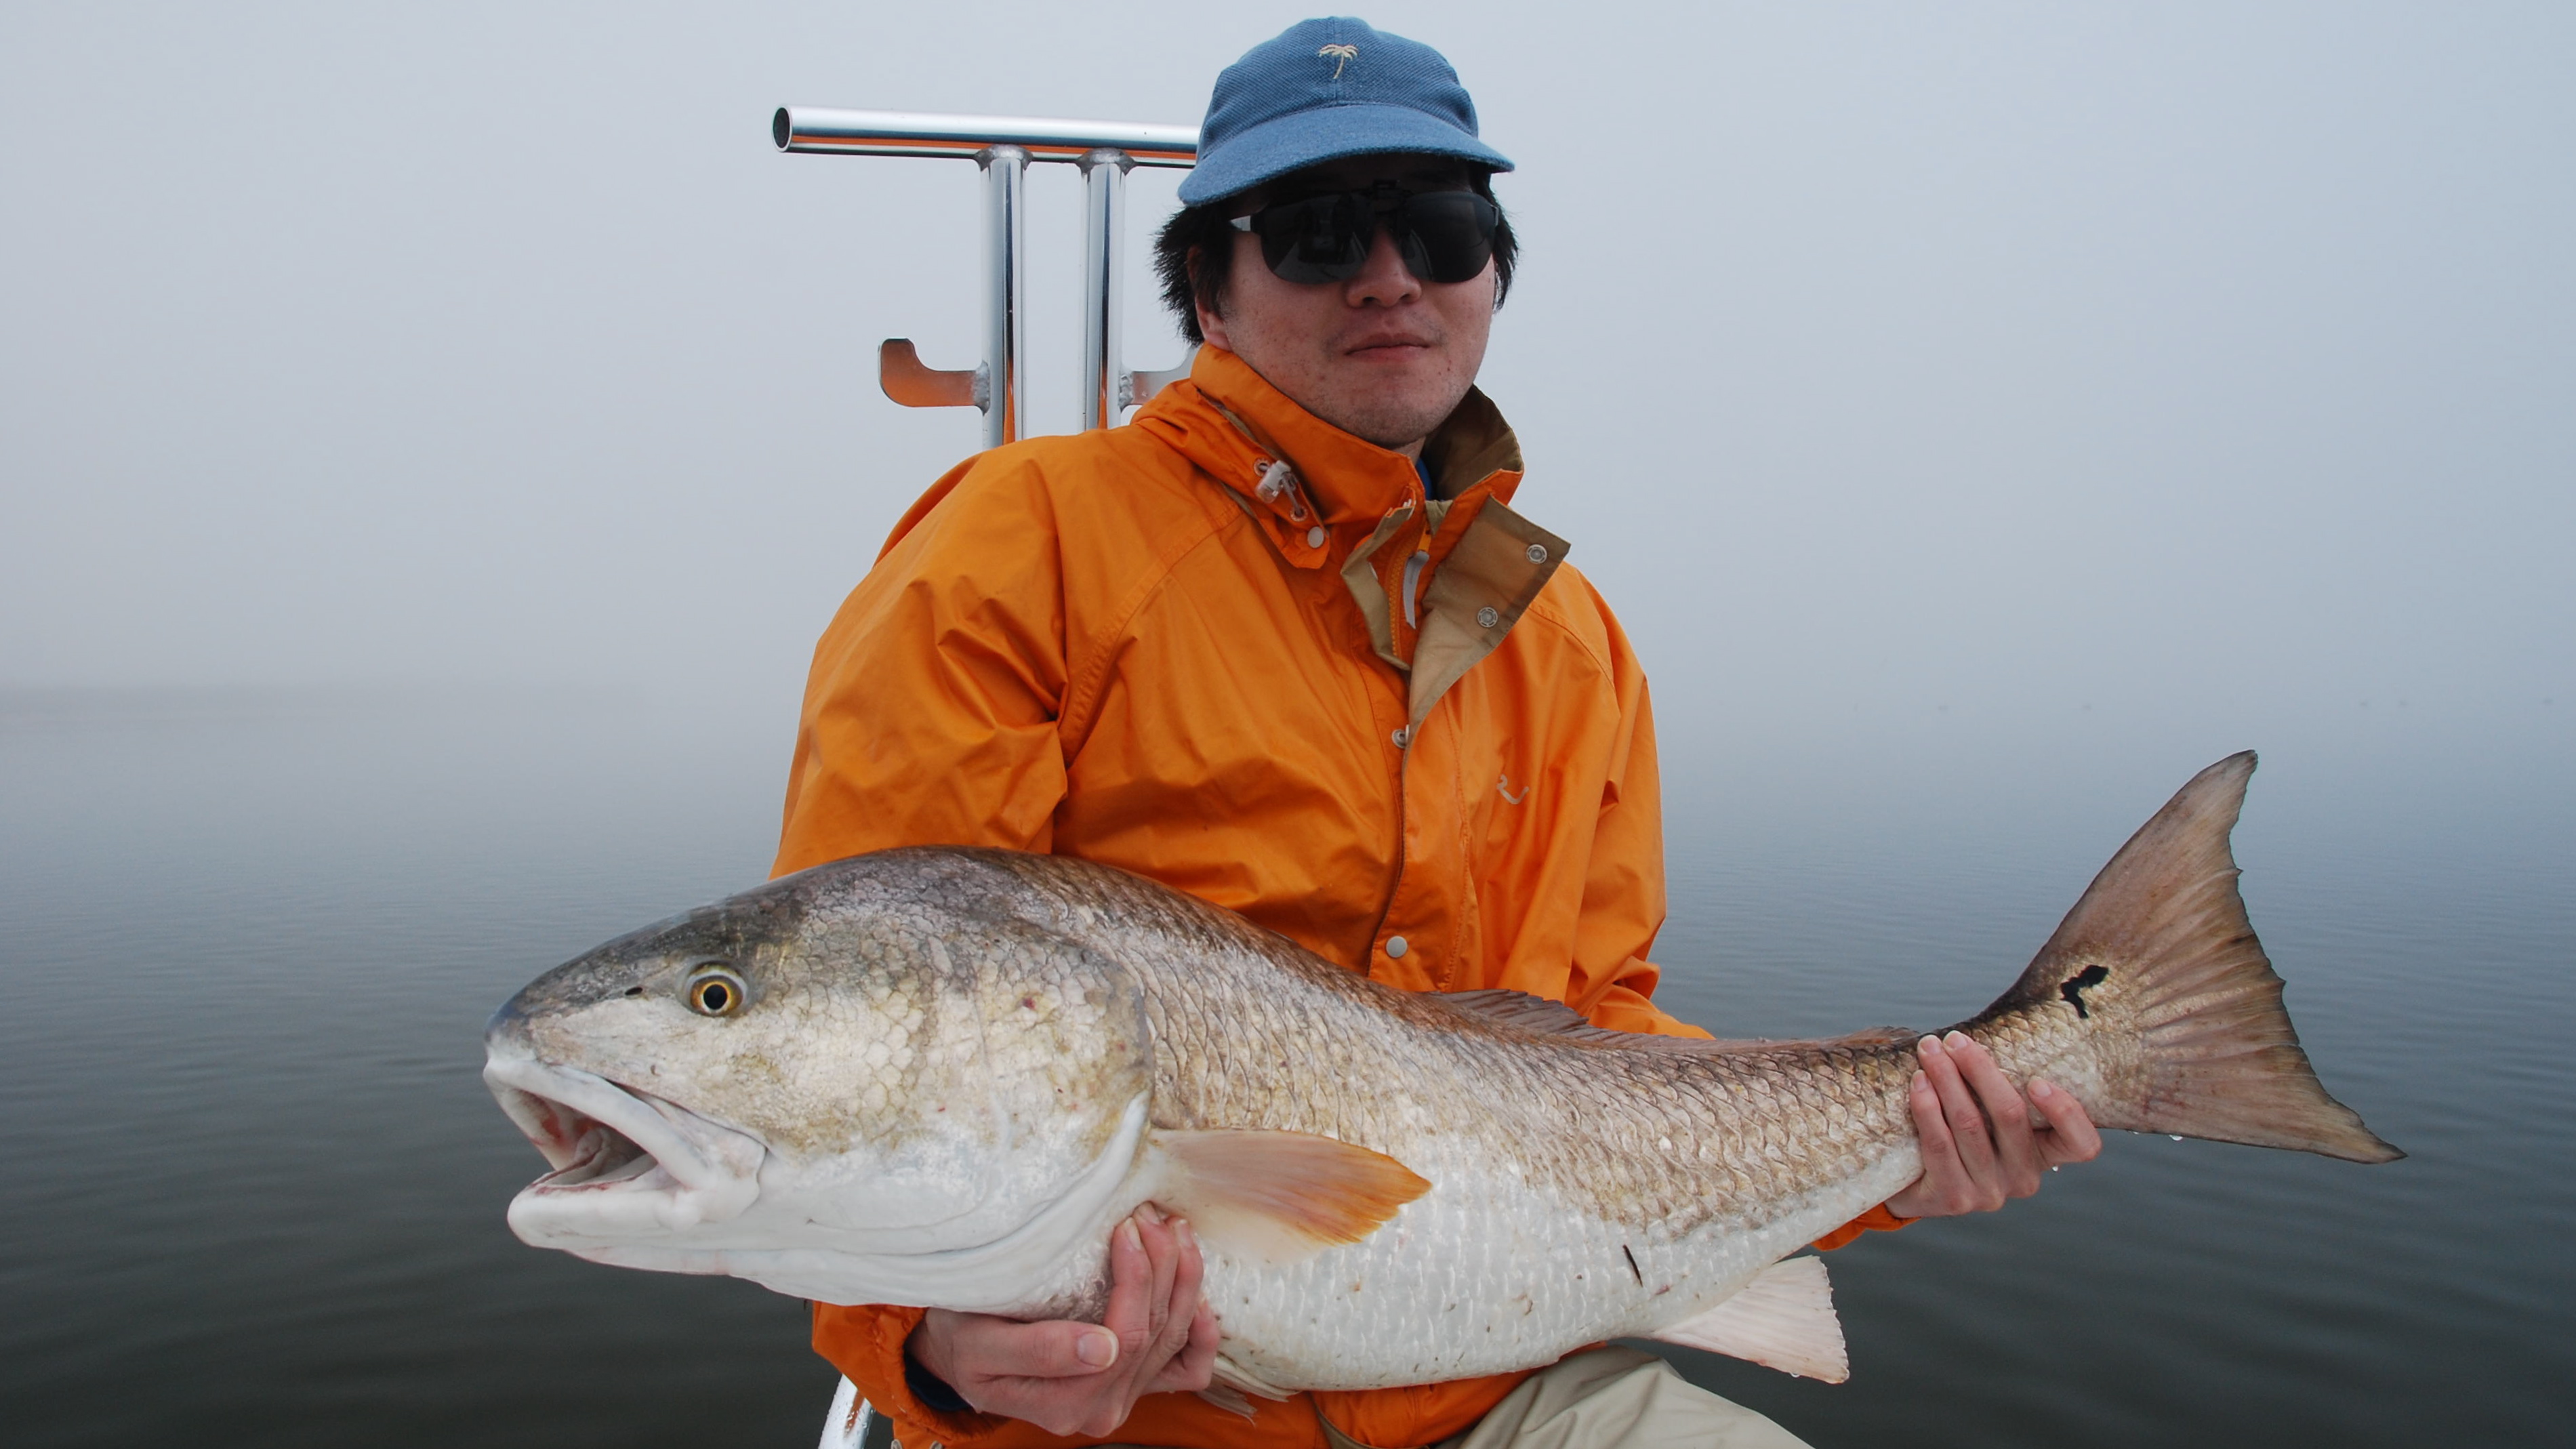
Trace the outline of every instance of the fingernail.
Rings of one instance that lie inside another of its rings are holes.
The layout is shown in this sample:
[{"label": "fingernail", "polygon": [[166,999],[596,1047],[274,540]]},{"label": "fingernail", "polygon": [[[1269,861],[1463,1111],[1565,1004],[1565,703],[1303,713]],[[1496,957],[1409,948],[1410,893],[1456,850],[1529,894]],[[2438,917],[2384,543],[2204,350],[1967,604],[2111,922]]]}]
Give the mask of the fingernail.
[{"label": "fingernail", "polygon": [[1077,1356],[1083,1364],[1096,1368],[1104,1368],[1114,1363],[1118,1356],[1118,1341],[1115,1335],[1104,1330],[1083,1334],[1077,1344]]},{"label": "fingernail", "polygon": [[1122,1222],[1120,1229],[1121,1240],[1124,1246],[1132,1251],[1142,1251],[1141,1240],[1136,1222],[1132,1218]]},{"label": "fingernail", "polygon": [[1175,1234],[1181,1244],[1186,1247],[1195,1248],[1196,1244],[1194,1233],[1186,1219],[1173,1219]]},{"label": "fingernail", "polygon": [[2033,1079],[2030,1085],[2030,1095],[2037,1099],[2044,1099],[2055,1095],[2056,1089],[2044,1079]]},{"label": "fingernail", "polygon": [[1937,1054],[1942,1050],[1942,1044],[1938,1036],[1926,1035],[1918,1043],[1918,1051]]},{"label": "fingernail", "polygon": [[1928,1089],[1929,1085],[1928,1076],[1925,1072],[1919,1070],[1914,1074],[1912,1085],[1915,1089]]},{"label": "fingernail", "polygon": [[1972,1040],[1962,1032],[1952,1031],[1947,1035],[1946,1044],[1953,1048],[1962,1048],[1972,1045]]}]

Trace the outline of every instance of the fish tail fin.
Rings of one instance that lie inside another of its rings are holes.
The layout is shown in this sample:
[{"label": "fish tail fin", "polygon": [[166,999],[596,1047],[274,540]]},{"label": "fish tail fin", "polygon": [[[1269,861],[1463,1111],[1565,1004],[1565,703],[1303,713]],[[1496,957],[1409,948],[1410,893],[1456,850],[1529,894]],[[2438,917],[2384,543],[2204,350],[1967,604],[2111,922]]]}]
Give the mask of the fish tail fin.
[{"label": "fish tail fin", "polygon": [[2211,765],[2181,789],[2107,864],[2012,989],[1976,1020],[1971,1029],[2020,1013],[2072,1010],[2095,1034],[2107,1101],[2085,1103],[2098,1125],[2305,1151],[2361,1162],[2385,1162],[2405,1155],[2379,1137],[2320,1084],[2282,1002],[2283,985],[2253,931],[2240,893],[2229,841],[2256,758],[2249,750]]}]

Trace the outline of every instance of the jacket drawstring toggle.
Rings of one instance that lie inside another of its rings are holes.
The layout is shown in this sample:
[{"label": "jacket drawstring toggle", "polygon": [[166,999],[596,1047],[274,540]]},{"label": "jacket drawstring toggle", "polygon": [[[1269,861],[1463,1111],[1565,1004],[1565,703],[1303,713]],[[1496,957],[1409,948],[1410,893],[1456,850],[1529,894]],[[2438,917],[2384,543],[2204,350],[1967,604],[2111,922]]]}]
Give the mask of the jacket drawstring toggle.
[{"label": "jacket drawstring toggle", "polygon": [[1265,502],[1276,503],[1285,497],[1291,520],[1302,521],[1307,517],[1307,510],[1292,467],[1284,460],[1274,460],[1262,466],[1255,489],[1255,495]]}]

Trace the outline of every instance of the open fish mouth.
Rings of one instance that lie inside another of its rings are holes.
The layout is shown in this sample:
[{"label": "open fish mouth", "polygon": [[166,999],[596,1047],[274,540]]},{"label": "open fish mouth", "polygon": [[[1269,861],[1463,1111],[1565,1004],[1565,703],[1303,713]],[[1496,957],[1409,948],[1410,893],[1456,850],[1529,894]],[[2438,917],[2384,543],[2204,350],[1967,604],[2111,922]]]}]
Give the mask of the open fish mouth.
[{"label": "open fish mouth", "polygon": [[551,1166],[515,1198],[507,1215],[514,1232],[532,1245],[581,1250],[682,1232],[737,1216],[757,1198],[764,1149],[757,1140],[674,1105],[591,1073],[523,1058],[495,1057],[486,1064],[484,1079],[503,1109]]}]

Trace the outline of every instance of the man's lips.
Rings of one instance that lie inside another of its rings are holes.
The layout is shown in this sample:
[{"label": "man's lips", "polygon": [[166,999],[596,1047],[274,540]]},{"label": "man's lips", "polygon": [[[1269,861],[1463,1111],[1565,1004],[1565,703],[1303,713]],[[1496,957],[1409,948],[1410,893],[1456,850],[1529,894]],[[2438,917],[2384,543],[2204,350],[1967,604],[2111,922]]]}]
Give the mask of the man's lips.
[{"label": "man's lips", "polygon": [[1343,350],[1345,356],[1389,356],[1408,351],[1427,350],[1437,345],[1435,339],[1405,334],[1370,337],[1347,345]]}]

